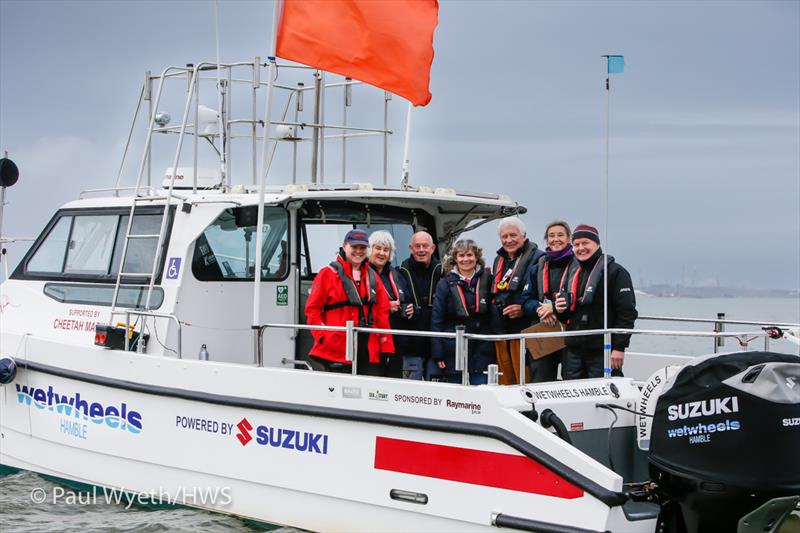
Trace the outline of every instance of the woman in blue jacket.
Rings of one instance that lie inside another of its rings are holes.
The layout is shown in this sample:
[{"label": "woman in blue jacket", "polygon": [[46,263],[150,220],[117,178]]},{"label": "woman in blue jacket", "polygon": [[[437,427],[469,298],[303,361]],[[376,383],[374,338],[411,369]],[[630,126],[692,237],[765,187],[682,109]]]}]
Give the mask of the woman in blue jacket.
[{"label": "woman in blue jacket", "polygon": [[[472,239],[463,239],[456,242],[448,252],[444,270],[446,274],[437,285],[433,303],[431,329],[435,332],[455,332],[457,326],[464,326],[467,333],[491,334],[489,307],[491,300],[491,274],[486,271],[481,249]],[[468,367],[471,384],[475,385],[487,383],[486,371],[489,364],[495,363],[495,352],[493,342],[472,340],[468,343]],[[455,370],[455,343],[453,339],[433,338],[432,343],[432,359],[434,370],[442,380],[460,384],[461,378]]]}]

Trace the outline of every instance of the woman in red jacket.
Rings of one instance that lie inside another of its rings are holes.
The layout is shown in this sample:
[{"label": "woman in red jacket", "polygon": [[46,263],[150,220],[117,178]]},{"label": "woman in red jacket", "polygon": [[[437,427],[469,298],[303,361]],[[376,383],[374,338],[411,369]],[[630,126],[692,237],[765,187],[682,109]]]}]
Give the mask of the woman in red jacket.
[{"label": "woman in red jacket", "polygon": [[[367,266],[368,236],[363,230],[355,229],[348,232],[336,258],[330,265],[320,270],[313,282],[305,310],[307,325],[345,326],[349,319],[357,326],[390,329],[389,320],[390,305],[388,296],[373,270]],[[311,330],[315,343],[308,355],[328,371],[351,373],[351,363],[345,360],[346,334],[342,331]],[[395,352],[391,335],[364,333],[358,333],[357,338],[357,353],[358,373],[364,375],[382,376],[385,366],[380,361]]]}]

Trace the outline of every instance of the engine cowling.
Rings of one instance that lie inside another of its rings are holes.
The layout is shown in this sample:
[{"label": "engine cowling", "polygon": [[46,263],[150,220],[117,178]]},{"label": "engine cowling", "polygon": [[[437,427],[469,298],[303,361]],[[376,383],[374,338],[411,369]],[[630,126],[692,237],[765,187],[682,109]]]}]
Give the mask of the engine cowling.
[{"label": "engine cowling", "polygon": [[[772,498],[800,494],[800,358],[790,355],[766,352],[738,352],[700,358],[680,368],[664,388],[656,404],[650,439],[649,461],[652,478],[674,506],[666,508],[680,514],[688,532],[719,531],[736,531],[738,519]],[[678,517],[667,517],[667,522]]]}]

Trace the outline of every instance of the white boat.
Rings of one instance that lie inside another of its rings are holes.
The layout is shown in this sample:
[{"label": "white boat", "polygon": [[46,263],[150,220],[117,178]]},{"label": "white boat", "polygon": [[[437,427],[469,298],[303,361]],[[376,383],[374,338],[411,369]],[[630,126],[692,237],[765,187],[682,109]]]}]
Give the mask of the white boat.
[{"label": "white boat", "polygon": [[[233,184],[229,156],[211,173],[180,161],[180,148],[169,162],[163,189],[146,186],[149,167],[157,164],[150,140],[155,133],[177,134],[179,147],[188,133],[196,145],[208,139],[224,155],[232,143],[205,129],[193,81],[204,75],[248,83],[264,78],[263,62],[170,68],[149,79],[142,93],[151,105],[151,124],[135,187],[86,192],[58,210],[1,290],[4,304],[0,340],[4,385],[0,390],[0,464],[64,479],[271,523],[318,531],[493,531],[498,528],[552,532],[572,531],[653,532],[669,527],[706,532],[709,510],[737,506],[735,521],[766,503],[764,523],[790,513],[800,493],[799,462],[783,459],[800,448],[800,386],[799,361],[787,355],[730,354],[719,359],[742,366],[729,379],[749,382],[705,384],[711,395],[655,406],[701,363],[650,372],[681,358],[650,357],[637,373],[652,378],[643,384],[629,377],[536,384],[469,386],[324,373],[305,362],[310,343],[302,312],[313,275],[330,260],[345,231],[354,227],[390,229],[400,242],[420,227],[433,233],[441,249],[471,227],[525,210],[509,198],[422,187],[306,183],[272,187],[265,195],[258,323],[253,327],[259,196],[256,187]],[[663,442],[670,439],[706,454],[728,457],[731,447],[759,443],[743,463],[781,475],[761,481],[740,473],[736,463],[719,472],[673,468],[679,460]],[[190,83],[182,124],[171,127],[159,107],[160,82],[176,82],[183,92]],[[222,132],[241,123],[256,136],[257,119],[233,119],[230,101],[222,101]],[[289,148],[301,143],[291,121],[283,120],[282,141]],[[756,419],[779,423],[767,438],[748,427]],[[386,127],[354,132],[387,135]],[[290,102],[305,88],[289,87]],[[683,432],[701,432],[693,444]],[[652,431],[646,413],[657,413]],[[717,524],[726,528],[732,520],[719,517]],[[257,146],[252,136],[241,144]]]}]

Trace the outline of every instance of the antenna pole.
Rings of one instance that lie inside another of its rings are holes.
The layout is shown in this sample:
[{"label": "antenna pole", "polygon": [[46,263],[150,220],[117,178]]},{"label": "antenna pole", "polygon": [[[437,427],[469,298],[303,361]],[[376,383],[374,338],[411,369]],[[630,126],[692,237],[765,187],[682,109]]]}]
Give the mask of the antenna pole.
[{"label": "antenna pole", "polygon": [[411,121],[413,105],[409,100],[407,111],[404,147],[403,164],[402,169],[401,186],[405,190],[408,186],[410,166],[409,155],[410,143]]},{"label": "antenna pole", "polygon": [[227,164],[226,160],[227,150],[227,146],[225,102],[224,86],[221,77],[220,48],[219,27],[218,0],[215,0],[214,5],[215,39],[216,61],[217,94],[218,108],[218,126],[220,138],[220,148],[219,152],[220,160],[220,183],[225,185],[227,176],[226,177]]},{"label": "antenna pole", "polygon": [[[606,119],[605,152],[604,211],[604,220],[603,239],[609,244],[608,222],[609,214],[609,149],[610,127],[610,79],[612,73],[622,73],[624,69],[623,55],[603,55],[607,63],[607,76],[605,81],[606,97],[605,101]],[[603,291],[604,297],[603,320],[603,329],[608,330],[608,308],[609,304],[608,283],[608,254],[609,246],[606,246],[603,255]],[[604,335],[604,377],[609,378],[611,374],[611,335],[605,330]]]},{"label": "antenna pole", "polygon": [[274,81],[277,67],[275,55],[276,49],[278,21],[281,15],[282,1],[276,0],[274,4],[272,24],[268,73],[268,83],[265,109],[264,132],[262,146],[262,165],[258,195],[258,210],[256,226],[256,250],[254,278],[253,327],[259,326],[261,322],[260,313],[261,279],[261,275],[263,260],[263,229],[264,203],[266,179],[269,170],[268,166],[270,159],[268,155],[271,115]]}]

